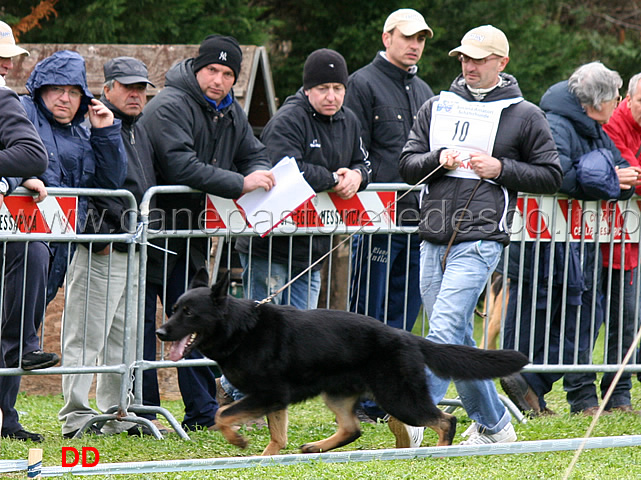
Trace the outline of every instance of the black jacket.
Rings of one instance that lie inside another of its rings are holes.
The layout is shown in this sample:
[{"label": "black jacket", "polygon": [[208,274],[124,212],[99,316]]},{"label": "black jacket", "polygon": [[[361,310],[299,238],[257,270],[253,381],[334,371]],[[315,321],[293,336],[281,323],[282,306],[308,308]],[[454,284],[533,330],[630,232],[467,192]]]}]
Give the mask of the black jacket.
[{"label": "black jacket", "polygon": [[[329,190],[334,186],[333,172],[342,167],[358,170],[362,174],[361,190],[367,186],[370,174],[366,151],[360,136],[360,124],[354,113],[349,109],[344,107],[331,117],[319,114],[312,108],[304,92],[301,88],[295,95],[288,97],[277,113],[268,123],[262,132],[261,139],[267,148],[272,163],[276,164],[285,156],[294,157],[307,182],[317,192]],[[291,250],[293,264],[303,269],[309,265],[309,237],[293,237]],[[274,236],[272,240],[272,258],[279,263],[287,263],[289,259],[290,245],[288,237]],[[315,235],[312,241],[312,259],[315,261],[330,250],[330,237]],[[267,258],[269,250],[269,238],[254,238],[252,244],[252,254]],[[236,243],[236,248],[243,253],[249,253],[249,237],[240,237]],[[318,264],[314,269],[320,269],[323,264]]]},{"label": "black jacket", "polygon": [[[511,224],[518,192],[543,193],[554,193],[559,189],[562,179],[562,172],[554,141],[544,114],[538,107],[528,101],[522,101],[506,108],[502,111],[494,146],[491,155],[502,162],[502,173],[491,183],[483,180],[466,209],[467,203],[478,180],[445,176],[446,170],[440,169],[430,178],[422,196],[420,231],[421,238],[436,244],[448,244],[460,215],[453,214],[465,208],[468,213],[464,216],[454,243],[484,239],[498,241],[506,245],[510,242],[508,228]],[[429,139],[432,106],[439,97],[434,97],[422,107],[403,150],[400,167],[402,178],[413,185],[440,166],[440,150],[431,151]],[[522,96],[516,78],[506,74],[501,74],[503,81],[501,85],[490,92],[483,101],[488,102]],[[466,86],[464,78],[460,75],[452,84],[450,90],[468,101],[474,101]]]},{"label": "black jacket", "polygon": [[[141,121],[150,139],[154,153],[154,163],[158,185],[186,185],[223,198],[238,198],[242,192],[244,176],[257,170],[268,170],[271,166],[265,148],[254,135],[243,110],[235,100],[228,107],[218,111],[205,99],[197,81],[192,67],[193,59],[188,59],[175,64],[166,74],[165,88],[148,103]],[[204,208],[204,194],[185,194],[181,195],[161,195],[157,200],[157,208],[164,210],[165,228],[198,229],[198,216]],[[149,251],[148,279],[157,283],[162,281],[161,273],[163,252],[151,247]],[[202,265],[206,258],[205,239],[194,239],[191,243],[191,260],[194,265]],[[169,242],[169,248],[179,255],[169,255],[168,272],[172,271],[176,258],[186,250],[185,239],[176,239]],[[176,221],[172,212],[189,210],[192,215],[180,214]]]},{"label": "black jacket", "polygon": [[[146,131],[139,122],[142,114],[135,117],[124,114],[106,99],[104,95],[100,99],[113,113],[115,117],[121,121],[121,134],[128,160],[127,175],[123,187],[134,195],[138,206],[140,205],[143,195],[148,189],[157,184],[152,160],[153,156],[153,151]],[[128,213],[130,206],[124,197],[91,197],[89,205],[89,217],[84,233],[121,233],[135,229],[135,225],[129,225],[130,219]],[[114,243],[114,249],[121,251],[127,251],[127,245],[122,243]],[[94,249],[100,249],[100,245],[94,245]],[[134,218],[138,218],[138,214]]]},{"label": "black jacket", "polygon": [[28,119],[26,113],[15,92],[6,87],[0,87],[0,139],[0,176],[7,177],[29,177],[42,174],[46,170],[48,162],[46,150],[34,126]]},{"label": "black jacket", "polygon": [[[383,57],[383,52],[378,52],[372,62],[350,75],[345,101],[345,105],[354,111],[363,126],[362,137],[369,154],[372,172],[372,182],[383,183],[399,183],[403,181],[399,172],[399,163],[400,155],[419,108],[434,95],[428,84],[416,76],[416,67],[410,72],[397,67]],[[418,192],[405,196],[398,205],[398,218],[402,219],[401,212],[406,208],[418,210]]]}]

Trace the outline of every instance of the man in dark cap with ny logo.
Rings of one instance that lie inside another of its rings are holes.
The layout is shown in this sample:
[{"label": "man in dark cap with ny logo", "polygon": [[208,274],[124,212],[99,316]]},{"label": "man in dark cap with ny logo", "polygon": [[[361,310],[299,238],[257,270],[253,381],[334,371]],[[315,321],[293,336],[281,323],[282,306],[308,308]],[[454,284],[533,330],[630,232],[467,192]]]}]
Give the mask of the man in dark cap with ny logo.
[{"label": "man in dark cap with ny logo", "polygon": [[[147,105],[142,122],[149,136],[155,153],[154,161],[160,185],[185,185],[219,197],[235,199],[258,188],[271,189],[274,184],[270,161],[265,147],[254,135],[242,107],[235,101],[232,89],[239,76],[242,60],[242,51],[236,39],[230,36],[210,35],[202,41],[197,56],[177,63],[166,74],[165,88]],[[157,298],[161,299],[168,314],[179,295],[184,292],[186,283],[200,267],[207,265],[207,238],[176,238],[171,238],[166,247],[163,239],[160,246],[174,252],[170,254],[155,248],[148,249],[145,325],[145,359],[155,360],[155,319]],[[178,368],[179,385],[185,406],[184,428],[213,427],[218,406],[215,397],[215,374],[207,367]],[[165,229],[197,230],[199,216],[204,208],[204,196],[200,194],[159,195],[157,205],[165,213]],[[159,404],[156,372],[149,370],[143,381],[143,400],[146,405]],[[188,358],[202,358],[201,354],[195,350]]]}]

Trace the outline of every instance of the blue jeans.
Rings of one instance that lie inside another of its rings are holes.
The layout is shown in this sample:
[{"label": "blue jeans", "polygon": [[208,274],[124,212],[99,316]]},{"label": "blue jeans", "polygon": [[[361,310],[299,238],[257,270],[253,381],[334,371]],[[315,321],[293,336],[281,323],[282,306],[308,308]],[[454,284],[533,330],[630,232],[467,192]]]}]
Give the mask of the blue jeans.
[{"label": "blue jeans", "polygon": [[[412,331],[421,306],[419,288],[420,240],[418,236],[401,234],[391,235],[355,235],[352,250],[352,264],[353,268],[350,305],[351,311],[370,316],[386,323],[390,326]],[[390,251],[388,256],[388,246]]]},{"label": "blue jeans", "polygon": [[[448,254],[444,272],[441,265],[447,246],[434,244],[424,241],[421,245],[421,274],[420,289],[424,307],[429,319],[429,332],[426,339],[438,343],[461,344],[471,346],[476,346],[473,336],[473,321],[474,309],[489,278],[499,261],[503,248],[502,244],[492,241],[473,241],[452,245]],[[497,433],[510,422],[511,416],[501,401],[492,380],[482,380],[462,381],[454,380],[456,389],[468,416],[482,426],[487,434]],[[445,396],[450,380],[438,377],[426,368],[426,378],[434,404],[439,403]]]},{"label": "blue jeans", "polygon": [[[243,289],[244,297],[249,299],[262,300],[278,290],[290,280],[299,274],[303,270],[292,267],[290,275],[289,265],[271,262],[271,268],[268,261],[252,255],[250,271],[249,255],[239,252],[240,261],[243,268]],[[271,300],[273,304],[280,305],[290,305],[300,309],[313,309],[317,307],[321,284],[320,271],[310,270]],[[221,385],[224,391],[235,400],[242,398],[243,394],[230,383],[224,375],[221,378]]]},{"label": "blue jeans", "polygon": [[[242,278],[245,298],[257,300],[262,300],[274,293],[302,271],[302,268],[291,267],[291,274],[287,264],[271,263],[271,267],[267,260],[256,256],[252,256],[250,269],[248,254],[239,252],[240,259],[243,270]],[[310,270],[275,297],[271,302],[277,305],[291,305],[300,309],[313,309],[317,307],[321,283],[320,270]]]}]

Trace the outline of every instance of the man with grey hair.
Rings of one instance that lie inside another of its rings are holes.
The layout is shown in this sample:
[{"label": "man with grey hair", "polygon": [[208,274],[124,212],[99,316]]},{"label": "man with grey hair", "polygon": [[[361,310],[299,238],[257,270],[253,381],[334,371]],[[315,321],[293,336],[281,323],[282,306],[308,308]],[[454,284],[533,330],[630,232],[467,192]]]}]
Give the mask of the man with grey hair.
[{"label": "man with grey hair", "polygon": [[[510,239],[509,231],[519,191],[538,193],[554,193],[561,184],[562,171],[551,133],[541,109],[523,99],[516,78],[503,72],[509,61],[509,44],[504,32],[490,25],[485,25],[471,30],[464,35],[460,46],[448,52],[460,61],[462,72],[453,82],[449,90],[427,101],[420,109],[403,150],[400,161],[400,175],[409,184],[427,182],[422,194],[419,233],[421,240],[421,292],[424,308],[429,319],[428,341],[475,346],[472,332],[475,306]],[[471,445],[514,442],[517,437],[511,422],[511,415],[501,401],[492,380],[462,381],[453,380],[464,407],[473,422],[463,435],[466,439],[460,444]],[[417,446],[416,431],[423,427],[406,425],[391,417],[388,424],[397,439],[397,447]],[[446,394],[450,380],[439,378],[426,368],[425,377],[416,378],[417,382],[427,382],[434,404],[439,403]]]},{"label": "man with grey hair", "polygon": [[[86,243],[79,244],[69,275],[65,321],[65,331],[62,339],[63,365],[74,365],[84,359],[85,364],[99,363],[103,354],[107,365],[116,365],[122,363],[124,339],[128,337],[130,343],[128,365],[134,361],[135,349],[136,317],[130,318],[128,331],[125,324],[127,287],[128,244],[94,242],[91,254]],[[121,135],[127,155],[127,174],[122,188],[130,190],[139,205],[146,190],[156,184],[152,159],[153,151],[145,130],[139,123],[146,100],[147,85],[153,86],[144,63],[133,57],[117,57],[103,64],[105,81],[101,101],[121,123]],[[62,381],[65,404],[58,415],[64,422],[62,435],[71,439],[85,423],[98,413],[89,406],[89,396],[93,375],[83,374],[64,375]],[[131,225],[130,208],[125,197],[91,197],[89,201],[88,218],[84,233],[122,233],[135,230],[135,223]],[[101,373],[97,375],[96,402],[101,412],[119,404],[120,398],[121,375],[116,373]],[[152,434],[149,428],[131,423],[110,421],[100,430],[93,424],[91,432],[95,434],[126,431],[129,435]],[[134,297],[131,304],[137,305],[138,273],[132,276]],[[138,266],[137,253],[133,259],[135,272]],[[86,299],[91,299],[91,306],[87,305]]]},{"label": "man with grey hair", "polygon": [[[517,243],[510,250],[510,295],[504,329],[504,348],[513,348],[529,355],[534,364],[575,364],[575,350],[578,364],[590,364],[594,336],[603,322],[603,304],[593,293],[601,280],[602,258],[598,249],[584,247],[579,242],[544,244],[537,255],[534,245],[526,244],[522,253]],[[545,112],[551,128],[565,175],[559,192],[580,200],[621,200],[632,197],[641,170],[628,164],[601,125],[607,123],[620,100],[619,91],[622,81],[618,73],[607,68],[598,61],[578,67],[568,80],[552,85],[543,96],[540,105]],[[594,416],[599,410],[594,373],[526,372],[502,378],[501,385],[512,401],[525,413],[536,415],[550,413],[544,397],[562,375],[571,413]],[[522,293],[517,295],[520,256],[525,259],[523,265],[530,265],[521,273]],[[556,266],[551,273],[547,271],[549,260],[553,256]],[[550,275],[555,288],[547,290]],[[533,298],[536,298],[535,313],[532,317]],[[520,316],[515,315],[520,301]]]}]

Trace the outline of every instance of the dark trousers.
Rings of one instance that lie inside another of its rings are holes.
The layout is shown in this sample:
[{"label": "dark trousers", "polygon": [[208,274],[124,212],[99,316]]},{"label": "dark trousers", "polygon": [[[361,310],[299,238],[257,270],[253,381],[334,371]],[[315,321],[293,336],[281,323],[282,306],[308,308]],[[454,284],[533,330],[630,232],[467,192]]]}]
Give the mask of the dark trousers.
[{"label": "dark trousers", "polygon": [[[419,287],[420,261],[420,240],[418,235],[410,235],[408,245],[408,236],[403,234],[392,234],[390,243],[388,235],[355,235],[352,250],[352,265],[353,271],[350,292],[350,310],[373,317],[393,327],[412,331],[422,303]],[[384,417],[386,413],[373,401],[367,399],[361,402],[361,407],[371,418]],[[389,264],[389,281],[388,278],[388,262]]]},{"label": "dark trousers", "polygon": [[[394,233],[391,237],[391,248],[388,256],[388,235],[355,235],[352,251],[352,264],[353,268],[350,303],[351,311],[371,316],[385,322],[390,326],[411,331],[417,318],[421,303],[421,297],[419,289],[420,257],[420,240],[417,235],[410,235],[410,240],[408,245],[408,235]],[[388,262],[389,264],[389,283],[388,280]]]},{"label": "dark trousers", "polygon": [[[50,252],[46,244],[42,242],[6,242],[4,296],[0,350],[0,367],[17,364],[21,356],[41,348],[37,332],[42,322],[46,306],[46,291]],[[21,376],[0,376],[0,408],[3,414],[2,434],[10,434],[22,429],[15,406],[20,386]],[[26,275],[26,288],[23,289],[25,260],[27,268]]]},{"label": "dark trousers", "polygon": [[[561,331],[562,289],[553,289],[547,294],[552,296],[550,307],[550,324],[546,326],[546,300],[538,298],[534,322],[532,326],[532,303],[531,286],[524,283],[521,297],[518,296],[518,281],[511,281],[509,299],[505,322],[503,349],[514,349],[531,356],[533,364],[542,364],[546,361],[551,364],[575,364],[575,348],[578,344],[577,364],[585,364],[590,362],[591,347],[603,319],[601,299],[597,297],[594,324],[592,327],[592,290],[584,291],[581,297],[581,310],[577,321],[578,306],[565,304],[565,326]],[[589,377],[594,374],[584,373],[539,373],[527,372],[522,374],[539,398],[541,409],[547,406],[543,396],[551,391],[553,384],[562,377],[569,405],[572,412],[578,412],[598,404],[594,382],[590,383]],[[519,320],[520,327],[518,339],[516,333],[516,305],[519,298],[521,302],[521,310]],[[531,328],[535,329],[532,343],[531,341]],[[549,339],[546,358],[546,338]]]},{"label": "dark trousers", "polygon": [[[183,367],[177,369],[179,386],[185,407],[185,415],[182,424],[183,428],[192,429],[198,426],[203,427],[209,427],[215,424],[215,417],[218,407],[215,396],[216,390],[214,371],[210,368],[206,367]],[[156,309],[157,299],[163,300],[163,285],[146,282],[144,349],[143,354],[145,360],[156,361]],[[177,299],[185,290],[185,259],[177,262],[174,268],[167,278],[165,295],[166,299],[163,307],[167,316],[171,316],[171,310]],[[146,370],[143,374],[143,405],[160,406],[157,370]],[[195,350],[187,358],[203,358],[202,354]],[[189,281],[195,272],[190,270]],[[154,415],[142,415],[152,419]]]}]

